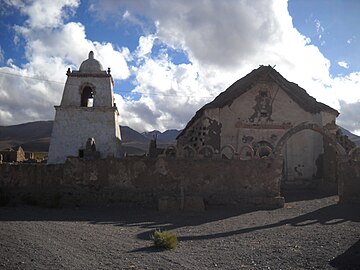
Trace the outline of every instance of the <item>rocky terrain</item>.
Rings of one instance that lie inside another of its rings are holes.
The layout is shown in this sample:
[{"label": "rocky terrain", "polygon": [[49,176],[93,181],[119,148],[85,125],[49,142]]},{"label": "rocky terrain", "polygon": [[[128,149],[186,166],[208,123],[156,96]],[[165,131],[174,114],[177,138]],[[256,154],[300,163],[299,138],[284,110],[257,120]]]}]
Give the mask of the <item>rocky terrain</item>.
[{"label": "rocky terrain", "polygon": [[[28,206],[0,207],[0,269],[360,269],[360,207],[337,204],[337,196],[320,198],[298,198],[289,199],[284,208],[275,210],[249,211],[227,208],[214,208],[198,213],[161,213],[156,210],[127,205],[113,205],[106,207],[88,207],[52,209]],[[158,229],[169,230],[178,234],[179,246],[173,250],[160,250],[153,247],[150,237],[154,230]]]}]

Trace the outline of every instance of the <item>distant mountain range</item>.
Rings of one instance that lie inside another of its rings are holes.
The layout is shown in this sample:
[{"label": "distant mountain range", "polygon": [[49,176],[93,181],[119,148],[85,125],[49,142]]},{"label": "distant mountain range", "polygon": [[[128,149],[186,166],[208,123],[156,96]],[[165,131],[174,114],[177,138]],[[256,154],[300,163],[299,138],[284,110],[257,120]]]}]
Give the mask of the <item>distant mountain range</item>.
[{"label": "distant mountain range", "polygon": [[[38,121],[36,122],[32,122],[10,126],[0,126],[0,150],[3,149],[17,146],[21,146],[25,151],[36,152],[47,152],[49,148],[51,133],[53,125],[53,121]],[[163,147],[175,143],[176,137],[180,132],[179,130],[170,130],[163,132],[155,131],[140,133],[127,126],[120,126],[122,138],[123,151],[132,154],[145,154],[148,150],[150,140],[157,136],[158,146]]]},{"label": "distant mountain range", "polygon": [[[31,122],[18,125],[8,126],[0,126],[0,150],[3,149],[17,146],[21,146],[25,151],[36,152],[48,152],[51,134],[53,125],[53,121],[38,121],[36,122]],[[120,126],[122,138],[123,151],[132,154],[145,154],[148,150],[150,140],[156,138],[159,147],[165,147],[176,142],[176,138],[181,131],[182,130],[166,130],[164,133],[156,130],[149,132],[140,133],[127,126]],[[350,140],[354,141],[360,147],[360,136],[353,134],[347,130],[340,127],[343,134],[348,136]]]},{"label": "distant mountain range", "polygon": [[359,147],[360,147],[360,136],[358,136],[352,133],[344,128],[340,127],[341,130],[343,135],[345,135]]}]

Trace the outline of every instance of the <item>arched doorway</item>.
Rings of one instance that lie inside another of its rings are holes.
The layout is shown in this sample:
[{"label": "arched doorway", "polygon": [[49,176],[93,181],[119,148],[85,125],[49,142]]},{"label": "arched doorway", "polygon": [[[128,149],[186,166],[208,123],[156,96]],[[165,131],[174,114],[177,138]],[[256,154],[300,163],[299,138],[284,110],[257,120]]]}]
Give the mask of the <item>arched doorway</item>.
[{"label": "arched doorway", "polygon": [[308,123],[304,122],[288,130],[280,139],[274,148],[273,155],[278,157],[282,157],[284,161],[283,176],[281,187],[282,193],[290,191],[292,193],[301,190],[309,193],[322,191],[336,194],[337,190],[337,155],[346,155],[346,151],[336,140],[336,136],[327,129],[313,123]]}]

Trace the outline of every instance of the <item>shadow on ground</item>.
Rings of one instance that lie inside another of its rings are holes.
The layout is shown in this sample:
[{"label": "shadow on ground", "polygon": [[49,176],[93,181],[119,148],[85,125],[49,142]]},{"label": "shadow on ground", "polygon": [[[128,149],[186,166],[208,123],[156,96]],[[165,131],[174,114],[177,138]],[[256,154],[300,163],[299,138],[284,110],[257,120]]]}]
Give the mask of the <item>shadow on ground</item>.
[{"label": "shadow on ground", "polygon": [[294,190],[282,188],[281,193],[287,203],[292,202],[310,200],[319,199],[337,195],[337,190],[320,191],[312,189]]},{"label": "shadow on ground", "polygon": [[[177,212],[165,213],[137,205],[130,205],[123,204],[119,205],[112,205],[108,207],[87,207],[51,209],[31,206],[7,207],[0,208],[0,221],[81,221],[100,226],[107,224],[115,226],[137,227],[144,230],[135,236],[139,239],[148,241],[155,229],[165,230],[172,230],[188,226],[196,226],[215,221],[224,220],[228,218],[241,216],[254,211],[250,209],[241,209],[225,207],[210,208],[204,212],[197,212],[191,213]],[[328,226],[343,223],[348,221],[355,222],[360,222],[360,206],[356,205],[336,204],[336,197],[325,198],[327,201],[326,206],[320,208],[314,211],[309,212],[290,218],[284,218],[276,222],[263,225],[245,227],[226,231],[193,235],[182,235],[177,239],[180,241],[196,241],[222,238],[267,229],[284,226],[304,227],[319,224],[323,226]],[[359,265],[360,259],[359,253],[360,245],[360,240],[345,252],[330,262],[330,265],[339,270],[352,269],[360,269]],[[146,246],[128,252],[142,252],[151,253],[160,252],[157,248]],[[280,218],[289,214],[281,214],[281,211],[287,212],[286,208],[283,209],[271,210]],[[290,206],[298,207],[300,203],[294,202]],[[306,211],[306,209],[301,209],[301,211]]]},{"label": "shadow on ground", "polygon": [[359,240],[342,254],[337,257],[330,262],[330,266],[334,267],[339,270],[347,270],[360,269],[360,240]]},{"label": "shadow on ground", "polygon": [[[160,212],[156,210],[137,205],[119,204],[121,205],[115,205],[96,207],[85,207],[63,208],[53,209],[30,206],[10,207],[0,207],[0,221],[84,221],[93,224],[111,224],[115,226],[125,226],[129,227],[133,226],[155,230],[155,229],[168,230],[179,228],[186,226],[195,226],[236,216],[238,216],[255,211],[251,209],[240,209],[233,207],[212,207],[203,212]],[[334,203],[317,210],[289,219],[285,219],[275,223],[247,228],[242,228],[238,230],[225,232],[217,234],[182,237],[181,240],[186,241],[186,240],[209,239],[234,235],[264,229],[287,225],[296,226],[305,226],[317,223],[324,225],[331,225],[348,221],[360,222],[360,206]],[[139,237],[148,239],[148,232],[145,232],[146,238],[139,234]],[[281,209],[267,211],[283,211]]]},{"label": "shadow on ground", "polygon": [[[319,209],[315,211],[289,219],[285,219],[278,222],[259,226],[255,226],[236,230],[217,233],[207,234],[192,236],[180,236],[179,241],[188,241],[205,240],[228,237],[260,230],[283,226],[293,226],[300,227],[312,225],[317,223],[325,226],[328,225],[333,225],[349,221],[356,222],[360,222],[360,206],[344,205],[334,204]],[[155,227],[152,225],[147,228],[159,228],[161,230],[172,230],[186,225],[190,226],[194,224],[183,223],[175,217],[166,220],[169,224],[159,226],[162,222],[158,222]],[[148,240],[149,238],[150,231],[148,231],[137,235],[141,239]]]},{"label": "shadow on ground", "polygon": [[[16,207],[6,207],[0,208],[0,221],[83,221],[98,225],[107,224],[111,224],[115,226],[125,226],[130,227],[134,226],[145,229],[146,231],[137,235],[139,239],[148,240],[150,236],[155,229],[166,230],[171,230],[187,226],[196,226],[207,223],[242,215],[253,211],[250,209],[241,209],[225,207],[217,207],[209,209],[203,212],[186,213],[182,212],[159,212],[153,209],[146,208],[136,205],[112,205],[108,207],[90,207],[68,208],[52,209],[26,206]],[[179,237],[179,241],[193,241],[207,239],[214,239],[282,226],[295,226],[299,227],[311,225],[318,223],[325,226],[332,225],[349,221],[356,222],[360,222],[360,205],[332,204],[319,209],[293,218],[280,220],[279,222],[245,228],[241,228],[236,230],[216,233],[199,235],[183,236]],[[282,211],[282,209],[274,210],[275,211]]]}]

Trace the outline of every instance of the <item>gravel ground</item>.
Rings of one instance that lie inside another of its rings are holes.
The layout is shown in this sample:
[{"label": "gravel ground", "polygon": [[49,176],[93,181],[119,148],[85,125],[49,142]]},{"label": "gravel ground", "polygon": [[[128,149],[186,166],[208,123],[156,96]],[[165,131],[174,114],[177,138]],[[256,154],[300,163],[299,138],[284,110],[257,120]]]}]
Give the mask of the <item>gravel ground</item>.
[{"label": "gravel ground", "polygon": [[[241,211],[237,209],[221,208],[213,208],[201,213],[162,213],[137,206],[114,205],[107,207],[88,207],[51,209],[27,206],[7,207],[0,208],[0,269],[360,269],[360,210],[359,206],[337,205],[337,195],[315,199],[297,200],[287,203],[283,209],[260,211]],[[179,246],[173,250],[159,250],[153,247],[149,237],[156,228],[173,231],[178,235]]]}]

